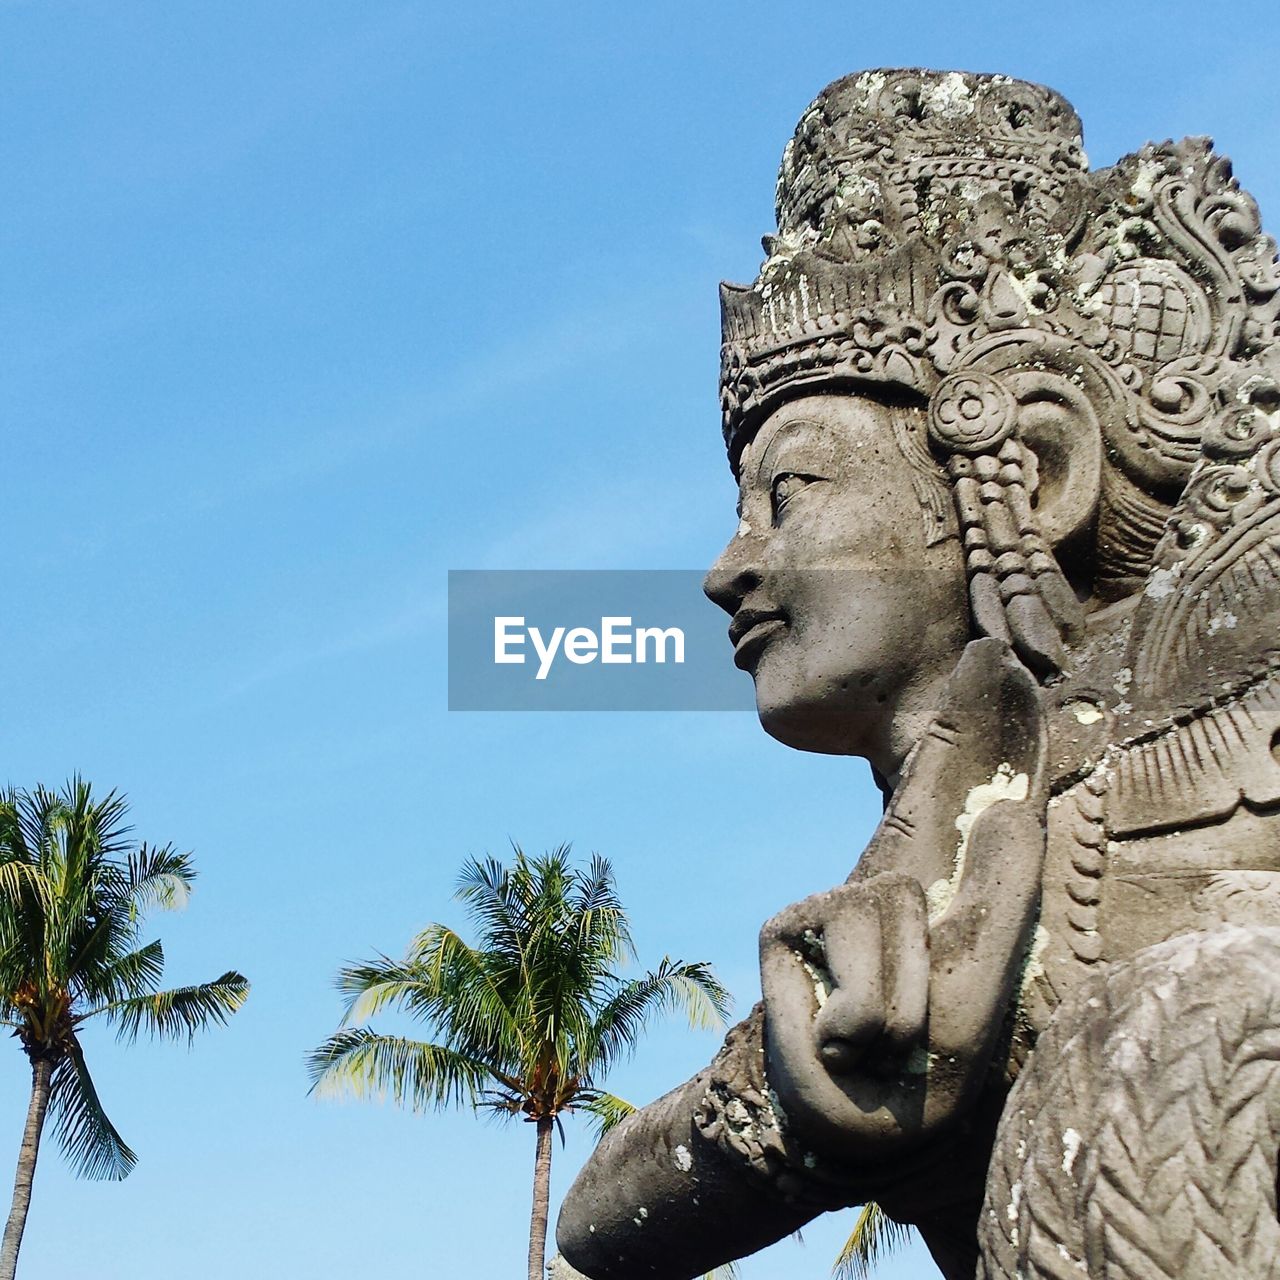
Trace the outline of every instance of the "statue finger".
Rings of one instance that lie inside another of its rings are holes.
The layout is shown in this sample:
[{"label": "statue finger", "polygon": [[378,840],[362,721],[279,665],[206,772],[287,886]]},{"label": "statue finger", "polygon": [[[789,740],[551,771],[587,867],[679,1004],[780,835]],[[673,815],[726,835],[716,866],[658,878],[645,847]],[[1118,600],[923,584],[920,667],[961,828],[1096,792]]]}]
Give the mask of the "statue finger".
[{"label": "statue finger", "polygon": [[856,886],[847,886],[830,899],[831,911],[822,928],[821,939],[829,989],[814,1024],[814,1040],[825,1067],[838,1074],[847,1073],[869,1054],[892,1062],[923,1041],[928,1009],[929,972],[927,907],[923,889],[910,876],[890,872]]},{"label": "statue finger", "polygon": [[829,986],[813,1026],[816,1048],[827,1069],[840,1075],[849,1071],[860,1061],[866,1049],[880,1039],[885,1027],[885,962],[882,932],[881,894],[874,883],[844,887],[821,931],[823,957]]},{"label": "statue finger", "polygon": [[925,894],[919,883],[910,876],[887,873],[873,881],[878,891],[881,921],[884,1010],[883,1041],[890,1058],[899,1058],[924,1042],[929,1006],[930,971],[928,910]]}]

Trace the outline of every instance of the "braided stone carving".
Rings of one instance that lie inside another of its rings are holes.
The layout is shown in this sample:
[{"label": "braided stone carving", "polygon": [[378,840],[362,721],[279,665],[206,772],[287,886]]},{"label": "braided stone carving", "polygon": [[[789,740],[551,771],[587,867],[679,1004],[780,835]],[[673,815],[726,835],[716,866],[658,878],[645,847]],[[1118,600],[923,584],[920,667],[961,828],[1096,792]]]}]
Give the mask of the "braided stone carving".
[{"label": "braided stone carving", "polygon": [[1079,988],[1050,1025],[1010,1096],[998,1133],[978,1230],[982,1251],[978,1280],[1066,1280],[1085,1275],[1103,1280],[1182,1280],[1193,1275],[1252,1280],[1280,1271],[1280,1227],[1276,1214],[1276,1153],[1280,1145],[1280,929],[1225,927],[1177,936],[1104,969]]}]

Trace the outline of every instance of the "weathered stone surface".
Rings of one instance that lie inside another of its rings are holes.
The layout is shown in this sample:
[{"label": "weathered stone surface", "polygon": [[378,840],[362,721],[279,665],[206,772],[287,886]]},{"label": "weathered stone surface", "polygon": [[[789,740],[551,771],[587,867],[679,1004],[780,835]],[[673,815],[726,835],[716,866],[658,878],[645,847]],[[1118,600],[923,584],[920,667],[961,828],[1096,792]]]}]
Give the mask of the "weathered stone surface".
[{"label": "weathered stone surface", "polygon": [[948,1279],[1280,1275],[1276,1190],[1280,1120],[1280,458],[1280,269],[1253,202],[1206,139],[1149,145],[1105,171],[1088,171],[1075,112],[1053,91],[998,76],[875,70],[830,85],[804,115],[782,161],[776,234],[754,285],[722,288],[724,433],[743,500],[739,530],[707,578],[707,593],[730,613],[736,663],[753,675],[762,725],[792,747],[867,757],[886,791],[886,817],[846,884],[783,909],[761,932],[762,1003],[704,1072],[627,1121],[602,1143],[567,1199],[558,1230],[562,1252],[592,1280],[683,1279],[777,1239],[820,1211],[876,1198],[892,1216],[918,1225]]},{"label": "weathered stone surface", "polygon": [[576,1271],[565,1261],[563,1257],[558,1254],[551,1259],[547,1266],[547,1280],[585,1280],[581,1273]]}]

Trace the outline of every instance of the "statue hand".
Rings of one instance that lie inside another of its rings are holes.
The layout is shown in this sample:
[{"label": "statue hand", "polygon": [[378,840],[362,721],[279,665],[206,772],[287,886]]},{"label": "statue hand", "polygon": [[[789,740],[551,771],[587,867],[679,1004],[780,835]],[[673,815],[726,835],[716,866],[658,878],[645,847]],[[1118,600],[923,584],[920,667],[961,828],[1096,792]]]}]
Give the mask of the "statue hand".
[{"label": "statue hand", "polygon": [[847,884],[790,906],[764,926],[760,943],[769,1077],[790,1123],[815,1147],[846,1160],[873,1143],[876,1156],[928,1139],[966,1111],[982,1086],[1035,924],[1045,843],[1045,737],[1039,687],[1024,667],[996,640],[978,640],[967,646],[871,844]]}]

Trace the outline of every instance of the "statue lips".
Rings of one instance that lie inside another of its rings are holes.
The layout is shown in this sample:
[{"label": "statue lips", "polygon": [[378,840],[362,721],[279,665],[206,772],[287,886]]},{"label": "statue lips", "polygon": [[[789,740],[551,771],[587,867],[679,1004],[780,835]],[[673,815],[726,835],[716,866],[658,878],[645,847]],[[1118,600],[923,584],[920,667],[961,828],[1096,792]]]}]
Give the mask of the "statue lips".
[{"label": "statue lips", "polygon": [[749,672],[753,670],[762,651],[767,645],[787,624],[787,616],[780,610],[764,610],[740,609],[734,616],[728,628],[728,635],[734,646],[734,663],[738,667]]}]

